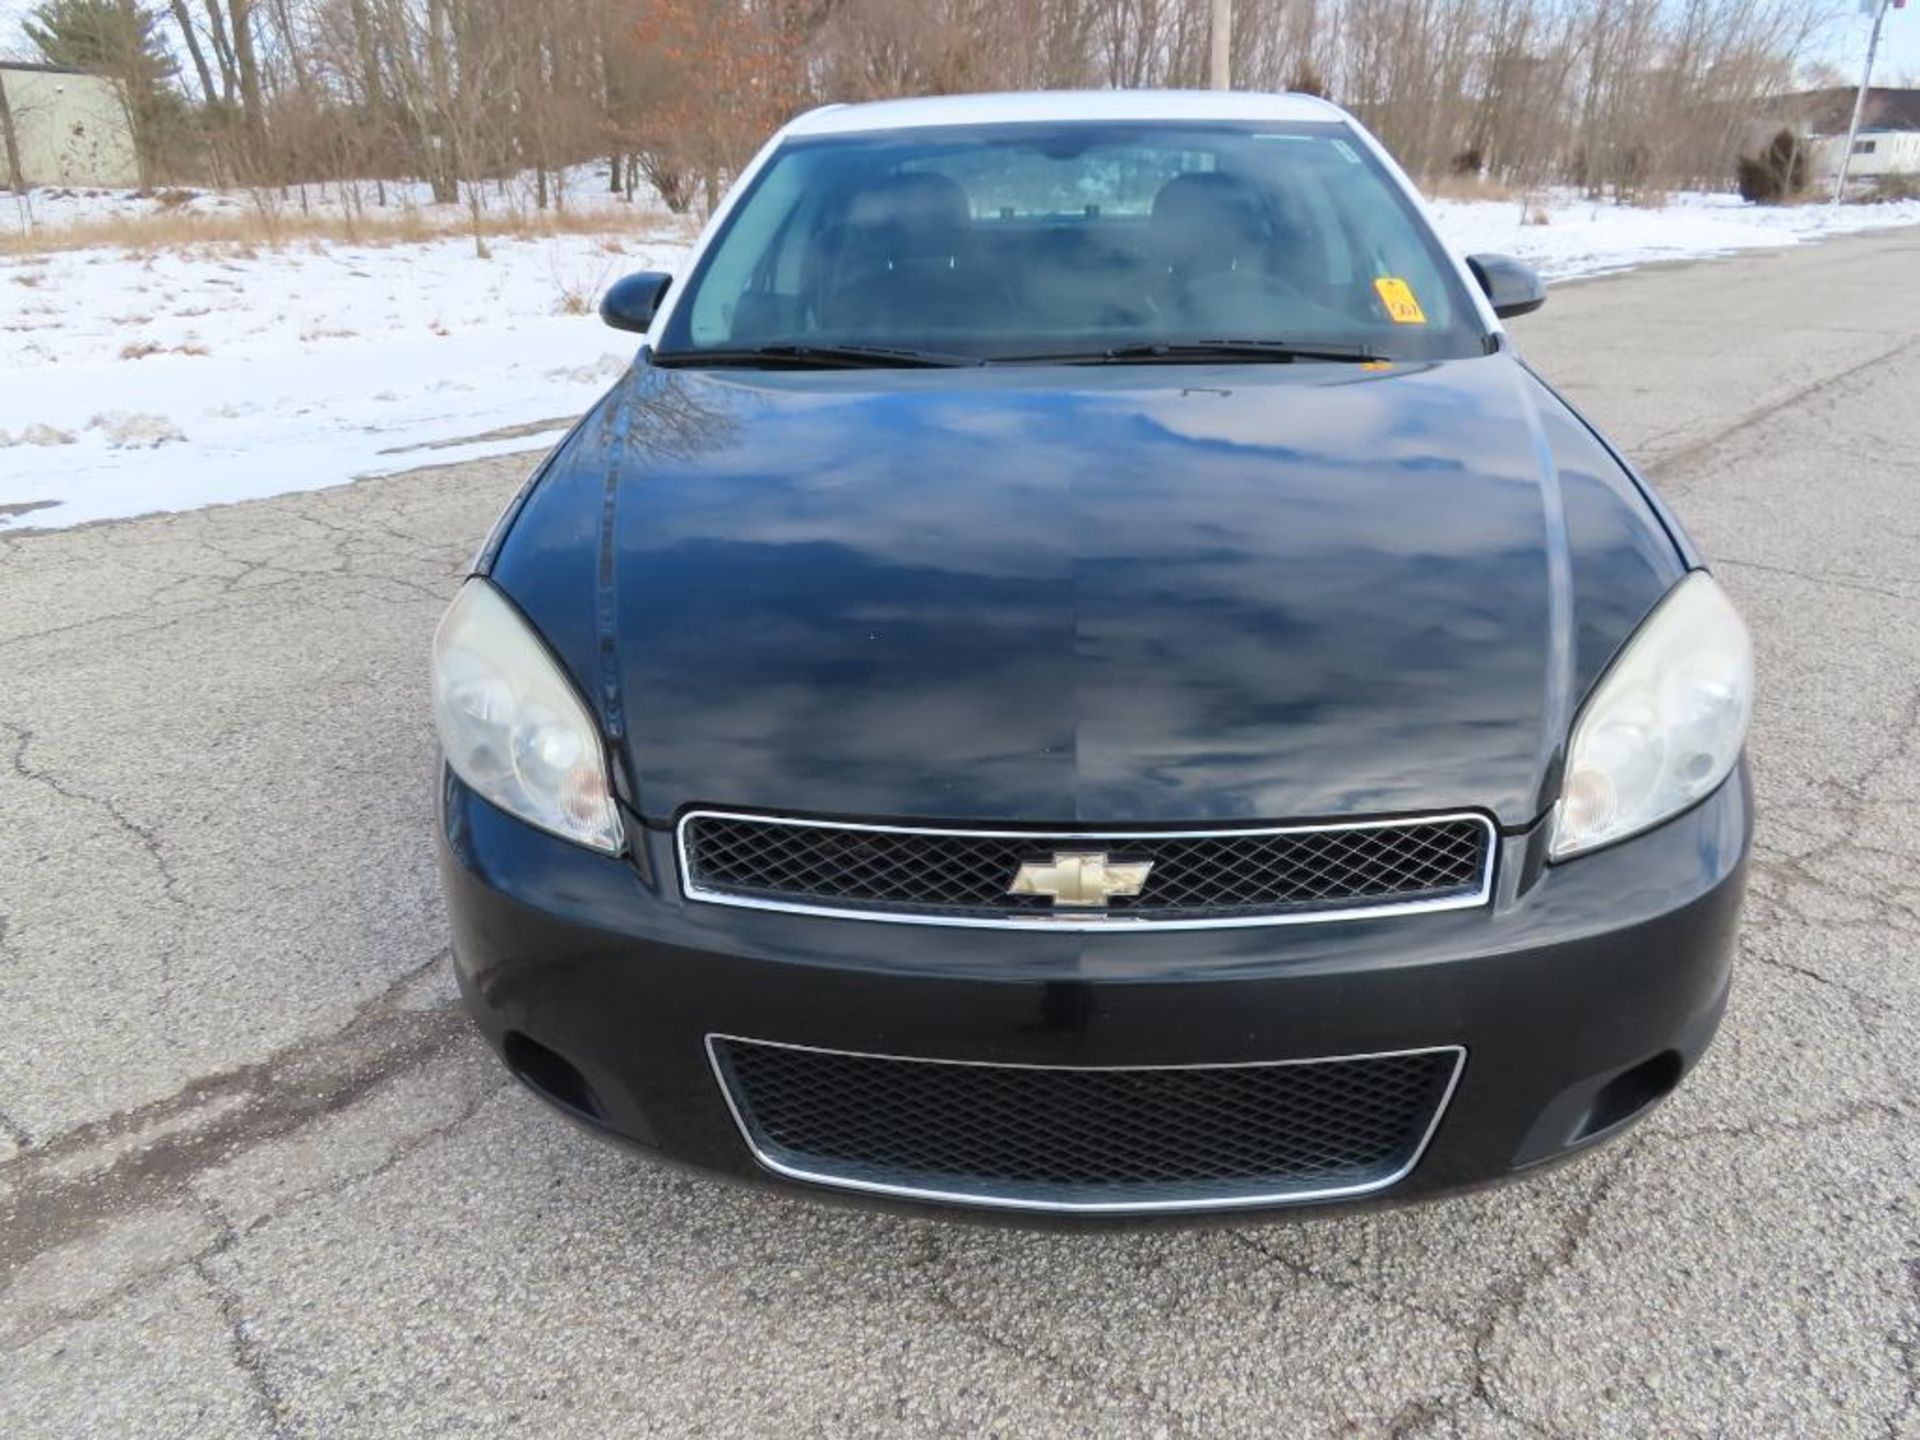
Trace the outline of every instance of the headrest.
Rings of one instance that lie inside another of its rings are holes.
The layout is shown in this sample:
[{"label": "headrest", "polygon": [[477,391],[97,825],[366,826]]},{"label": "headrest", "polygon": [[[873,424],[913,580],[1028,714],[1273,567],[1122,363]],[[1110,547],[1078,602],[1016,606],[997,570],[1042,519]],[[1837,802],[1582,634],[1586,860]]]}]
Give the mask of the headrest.
[{"label": "headrest", "polygon": [[1152,224],[1163,240],[1181,251],[1227,253],[1264,244],[1273,238],[1273,218],[1258,191],[1237,176],[1217,171],[1184,173],[1166,182],[1156,194],[1152,209]]},{"label": "headrest", "polygon": [[848,205],[844,223],[854,231],[890,231],[890,250],[911,255],[953,251],[971,227],[971,210],[964,189],[949,176],[925,172],[897,173],[858,191]]}]

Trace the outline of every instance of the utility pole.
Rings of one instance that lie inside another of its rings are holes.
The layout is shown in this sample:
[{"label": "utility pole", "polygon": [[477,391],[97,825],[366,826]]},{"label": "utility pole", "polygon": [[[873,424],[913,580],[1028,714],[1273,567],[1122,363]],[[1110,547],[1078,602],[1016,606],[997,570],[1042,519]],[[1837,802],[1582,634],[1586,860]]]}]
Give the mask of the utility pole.
[{"label": "utility pole", "polygon": [[1848,177],[1853,150],[1871,86],[1871,79],[1884,22],[1893,0],[1878,0],[1863,73],[1853,109],[1847,136],[1837,169],[1832,204],[1837,207],[1842,201]]},{"label": "utility pole", "polygon": [[1232,0],[1212,0],[1210,27],[1210,87],[1217,90],[1231,89],[1230,70],[1230,49]]}]

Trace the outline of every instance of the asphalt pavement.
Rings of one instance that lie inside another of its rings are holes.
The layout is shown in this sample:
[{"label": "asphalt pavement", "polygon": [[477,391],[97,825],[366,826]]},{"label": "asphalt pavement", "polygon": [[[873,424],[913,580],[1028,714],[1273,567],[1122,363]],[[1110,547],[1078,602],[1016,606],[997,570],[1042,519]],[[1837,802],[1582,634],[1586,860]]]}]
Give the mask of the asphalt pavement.
[{"label": "asphalt pavement", "polygon": [[1228,1228],[1054,1234],[881,1215],[733,1187],[653,1165],[575,1131],[505,1080],[455,1006],[431,856],[428,637],[464,563],[528,459],[453,466],[213,510],[0,540],[0,1434],[8,1436],[790,1436],[1920,1436],[1920,313],[1920,235],[1910,230],[1568,286],[1514,329],[1525,353],[1650,470],[1747,614],[1762,681],[1752,745],[1761,825],[1736,987],[1720,1040],[1687,1085],[1628,1139],[1528,1182],[1425,1206]]}]

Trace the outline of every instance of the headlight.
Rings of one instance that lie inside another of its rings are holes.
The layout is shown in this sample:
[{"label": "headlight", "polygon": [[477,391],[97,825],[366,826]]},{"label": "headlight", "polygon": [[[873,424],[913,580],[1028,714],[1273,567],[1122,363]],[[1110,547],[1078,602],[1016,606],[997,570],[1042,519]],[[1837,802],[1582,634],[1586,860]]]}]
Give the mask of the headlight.
[{"label": "headlight", "polygon": [[1695,572],[1675,586],[1633,636],[1586,701],[1573,728],[1562,794],[1555,811],[1551,858],[1564,859],[1636,834],[1683,810],[1714,790],[1736,764],[1745,737],[1752,703],[1753,667],[1751,644],[1744,625],[1720,587],[1706,573]]},{"label": "headlight", "polygon": [[525,620],[489,583],[475,578],[463,586],[437,630],[434,646],[434,706],[437,727],[448,764],[467,785],[496,805],[531,824],[569,840],[607,852],[619,852],[624,836],[612,797],[600,731],[570,683]]}]

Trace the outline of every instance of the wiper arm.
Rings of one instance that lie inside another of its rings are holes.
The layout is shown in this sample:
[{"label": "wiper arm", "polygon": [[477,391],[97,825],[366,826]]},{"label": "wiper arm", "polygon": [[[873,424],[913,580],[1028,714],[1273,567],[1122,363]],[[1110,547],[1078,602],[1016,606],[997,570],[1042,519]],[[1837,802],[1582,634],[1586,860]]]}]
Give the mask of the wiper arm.
[{"label": "wiper arm", "polygon": [[1302,359],[1348,363],[1380,362],[1387,358],[1364,346],[1327,343],[1296,344],[1275,340],[1220,338],[1173,342],[1142,342],[1111,347],[1104,350],[1004,357],[999,363],[1077,363],[1081,364],[1172,363],[1218,359],[1284,363]]},{"label": "wiper arm", "polygon": [[814,368],[925,368],[981,365],[985,362],[975,357],[900,347],[859,344],[817,344],[801,342],[777,342],[754,346],[728,349],[678,351],[655,355],[656,363],[664,365],[710,365],[749,366],[769,363]]}]

